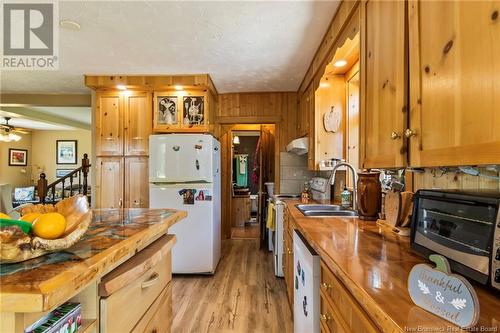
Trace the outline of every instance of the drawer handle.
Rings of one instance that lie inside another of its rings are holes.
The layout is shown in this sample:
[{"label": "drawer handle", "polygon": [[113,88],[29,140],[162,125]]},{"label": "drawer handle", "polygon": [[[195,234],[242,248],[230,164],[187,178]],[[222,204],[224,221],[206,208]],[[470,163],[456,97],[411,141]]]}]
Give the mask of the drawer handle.
[{"label": "drawer handle", "polygon": [[330,320],[331,318],[329,315],[325,314],[321,314],[320,317],[320,319],[326,322]]},{"label": "drawer handle", "polygon": [[324,281],[321,285],[324,289],[329,289],[333,287],[329,284],[325,282]]},{"label": "drawer handle", "polygon": [[144,289],[154,285],[155,284],[159,281],[159,277],[158,273],[153,273],[149,279],[145,281],[141,284],[141,288]]}]

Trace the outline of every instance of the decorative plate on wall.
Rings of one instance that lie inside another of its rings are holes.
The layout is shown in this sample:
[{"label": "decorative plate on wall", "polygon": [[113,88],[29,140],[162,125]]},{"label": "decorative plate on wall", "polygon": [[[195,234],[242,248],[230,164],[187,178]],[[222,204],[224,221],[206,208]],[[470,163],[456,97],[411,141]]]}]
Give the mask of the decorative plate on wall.
[{"label": "decorative plate on wall", "polygon": [[342,116],[341,111],[333,106],[332,106],[330,110],[324,114],[323,123],[324,123],[324,127],[327,132],[331,132],[334,133],[338,131],[340,127]]}]

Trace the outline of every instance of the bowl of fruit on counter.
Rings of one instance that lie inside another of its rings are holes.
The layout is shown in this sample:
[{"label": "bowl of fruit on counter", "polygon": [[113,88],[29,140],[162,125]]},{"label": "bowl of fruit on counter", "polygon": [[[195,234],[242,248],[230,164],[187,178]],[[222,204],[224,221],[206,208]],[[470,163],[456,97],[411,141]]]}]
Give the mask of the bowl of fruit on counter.
[{"label": "bowl of fruit on counter", "polygon": [[61,201],[54,205],[48,204],[29,205],[24,207],[21,212],[21,219],[13,220],[8,215],[0,213],[0,263],[12,263],[24,261],[41,256],[45,254],[66,249],[78,242],[87,230],[92,219],[92,214],[86,197],[82,195],[77,195]]}]

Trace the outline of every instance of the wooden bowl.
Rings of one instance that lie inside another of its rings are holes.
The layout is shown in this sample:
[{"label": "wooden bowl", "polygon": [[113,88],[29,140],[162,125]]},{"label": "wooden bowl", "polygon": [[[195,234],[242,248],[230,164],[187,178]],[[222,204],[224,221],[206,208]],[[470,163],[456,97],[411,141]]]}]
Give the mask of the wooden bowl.
[{"label": "wooden bowl", "polygon": [[0,263],[12,263],[24,261],[50,253],[66,249],[70,247],[80,240],[87,230],[92,219],[92,214],[86,196],[81,195],[77,195],[63,200],[54,205],[29,205],[22,209],[22,215],[33,212],[47,213],[50,212],[57,212],[65,216],[67,225],[65,232],[59,239],[50,240],[28,235],[24,233],[17,227],[5,227],[0,230]]}]

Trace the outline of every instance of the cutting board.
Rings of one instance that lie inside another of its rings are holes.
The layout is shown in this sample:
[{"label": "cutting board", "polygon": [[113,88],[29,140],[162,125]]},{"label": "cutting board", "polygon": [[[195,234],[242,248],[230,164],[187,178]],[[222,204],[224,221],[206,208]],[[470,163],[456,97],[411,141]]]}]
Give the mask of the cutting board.
[{"label": "cutting board", "polygon": [[403,227],[407,227],[409,226],[411,222],[410,215],[412,214],[413,206],[413,197],[414,193],[409,191],[404,191],[406,192],[401,192],[401,206],[400,225]]},{"label": "cutting board", "polygon": [[401,219],[401,193],[396,191],[391,190],[385,194],[385,223],[392,227],[395,227],[399,226]]}]

